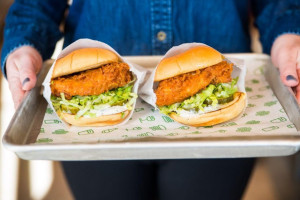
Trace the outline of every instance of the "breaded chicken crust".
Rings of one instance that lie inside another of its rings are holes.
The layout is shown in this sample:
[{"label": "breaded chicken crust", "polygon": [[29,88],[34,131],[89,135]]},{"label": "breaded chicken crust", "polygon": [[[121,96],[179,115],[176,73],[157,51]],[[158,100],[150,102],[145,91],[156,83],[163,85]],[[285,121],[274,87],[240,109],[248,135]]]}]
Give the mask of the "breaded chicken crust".
[{"label": "breaded chicken crust", "polygon": [[225,60],[219,63],[210,67],[179,75],[159,82],[158,86],[155,92],[157,99],[156,104],[159,106],[163,106],[170,105],[175,103],[180,102],[196,94],[201,90],[205,88],[210,84],[225,83],[231,81],[231,73],[233,69],[233,64],[227,63]]},{"label": "breaded chicken crust", "polygon": [[107,91],[120,87],[124,86],[132,80],[132,74],[129,70],[129,66],[125,63],[111,63],[102,66],[98,68],[85,71],[65,76],[56,78],[51,81],[51,90],[53,95],[58,96],[62,93],[64,93],[66,99],[71,99],[72,96],[78,95],[82,96],[93,95],[98,95]]}]

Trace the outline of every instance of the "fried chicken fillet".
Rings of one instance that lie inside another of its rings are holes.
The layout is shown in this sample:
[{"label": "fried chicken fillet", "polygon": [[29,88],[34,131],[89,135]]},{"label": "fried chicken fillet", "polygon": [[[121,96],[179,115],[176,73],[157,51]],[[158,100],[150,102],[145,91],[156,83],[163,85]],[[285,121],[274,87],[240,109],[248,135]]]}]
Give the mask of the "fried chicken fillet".
[{"label": "fried chicken fillet", "polygon": [[175,103],[180,102],[196,94],[201,90],[205,88],[210,84],[225,83],[231,81],[231,73],[233,69],[233,64],[230,64],[225,61],[223,61],[215,65],[202,69],[187,73],[176,76],[165,80],[160,81],[158,87],[155,92],[157,99],[156,104],[159,106],[163,106],[170,105]]},{"label": "fried chicken fillet", "polygon": [[117,62],[113,63],[107,64],[95,69],[88,70],[81,72],[52,79],[51,86],[51,90],[53,95],[58,96],[62,93],[64,93],[66,99],[71,99],[72,96],[78,95],[82,96],[93,95],[98,95],[107,91],[120,87],[124,86],[132,80],[132,74],[129,70],[129,66],[125,63],[118,63]]}]

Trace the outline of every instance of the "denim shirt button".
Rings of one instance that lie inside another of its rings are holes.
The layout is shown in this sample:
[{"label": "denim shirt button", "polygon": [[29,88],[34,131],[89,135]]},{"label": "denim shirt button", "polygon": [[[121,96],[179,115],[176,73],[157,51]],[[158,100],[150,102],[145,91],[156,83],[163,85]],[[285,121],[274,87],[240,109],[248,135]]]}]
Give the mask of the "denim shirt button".
[{"label": "denim shirt button", "polygon": [[159,31],[157,34],[157,39],[160,41],[164,41],[165,40],[167,35],[166,34],[164,31]]}]

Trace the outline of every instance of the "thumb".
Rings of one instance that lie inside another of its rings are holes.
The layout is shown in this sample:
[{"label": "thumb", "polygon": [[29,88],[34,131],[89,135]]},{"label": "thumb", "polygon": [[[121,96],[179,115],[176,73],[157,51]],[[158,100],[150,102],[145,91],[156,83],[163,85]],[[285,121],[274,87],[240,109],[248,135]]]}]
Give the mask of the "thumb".
[{"label": "thumb", "polygon": [[290,34],[284,34],[280,36],[274,41],[271,51],[271,57],[273,62],[275,66],[279,68],[280,73],[280,77],[283,83],[288,86],[290,87],[294,87],[298,85],[300,76],[299,78],[297,71],[297,60],[299,48],[300,41],[300,37],[296,35]]},{"label": "thumb", "polygon": [[283,83],[288,86],[293,87],[298,85],[299,81],[296,67],[296,63],[291,61],[288,61],[284,64],[282,64],[278,66],[280,73],[280,77]]},{"label": "thumb", "polygon": [[36,82],[36,76],[35,71],[33,66],[26,66],[28,67],[23,67],[19,69],[20,75],[20,81],[22,85],[22,89],[26,91],[30,90],[35,86]]},{"label": "thumb", "polygon": [[278,48],[271,53],[273,64],[274,62],[275,66],[279,68],[280,73],[280,77],[283,83],[288,86],[291,87],[298,85],[299,81],[297,71],[297,61],[296,63],[297,57],[297,51],[293,48],[283,47],[285,48]]},{"label": "thumb", "polygon": [[35,60],[35,58],[31,56],[24,56],[19,59],[15,60],[15,64],[18,69],[20,76],[20,82],[22,85],[22,89],[26,91],[30,90],[35,86],[36,82],[36,75],[41,67],[40,66],[42,65],[42,61]]}]

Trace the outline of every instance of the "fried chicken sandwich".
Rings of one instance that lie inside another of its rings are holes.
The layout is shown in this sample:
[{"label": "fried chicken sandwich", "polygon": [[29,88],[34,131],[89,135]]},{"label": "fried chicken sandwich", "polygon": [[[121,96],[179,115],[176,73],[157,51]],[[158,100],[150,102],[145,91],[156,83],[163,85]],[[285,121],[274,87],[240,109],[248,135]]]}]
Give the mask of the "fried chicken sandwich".
[{"label": "fried chicken sandwich", "polygon": [[154,80],[158,85],[154,92],[156,96],[156,104],[162,113],[168,115],[176,121],[187,125],[196,126],[208,126],[213,125],[227,121],[236,117],[243,112],[246,104],[246,94],[238,91],[237,83],[238,77],[234,79],[231,76],[233,68],[233,64],[228,62],[224,59],[223,55],[211,47],[202,45],[191,48],[184,52],[171,57],[167,57],[160,62],[156,70]]},{"label": "fried chicken sandwich", "polygon": [[58,115],[65,121],[70,124],[78,126],[104,126],[117,124],[121,122],[128,116],[138,95],[132,92],[134,86],[135,78],[134,74],[130,71],[130,67],[126,63],[122,62],[118,56],[110,50],[97,48],[84,48],[78,49],[63,57],[57,60],[53,69],[50,86],[51,88],[51,102]]}]

